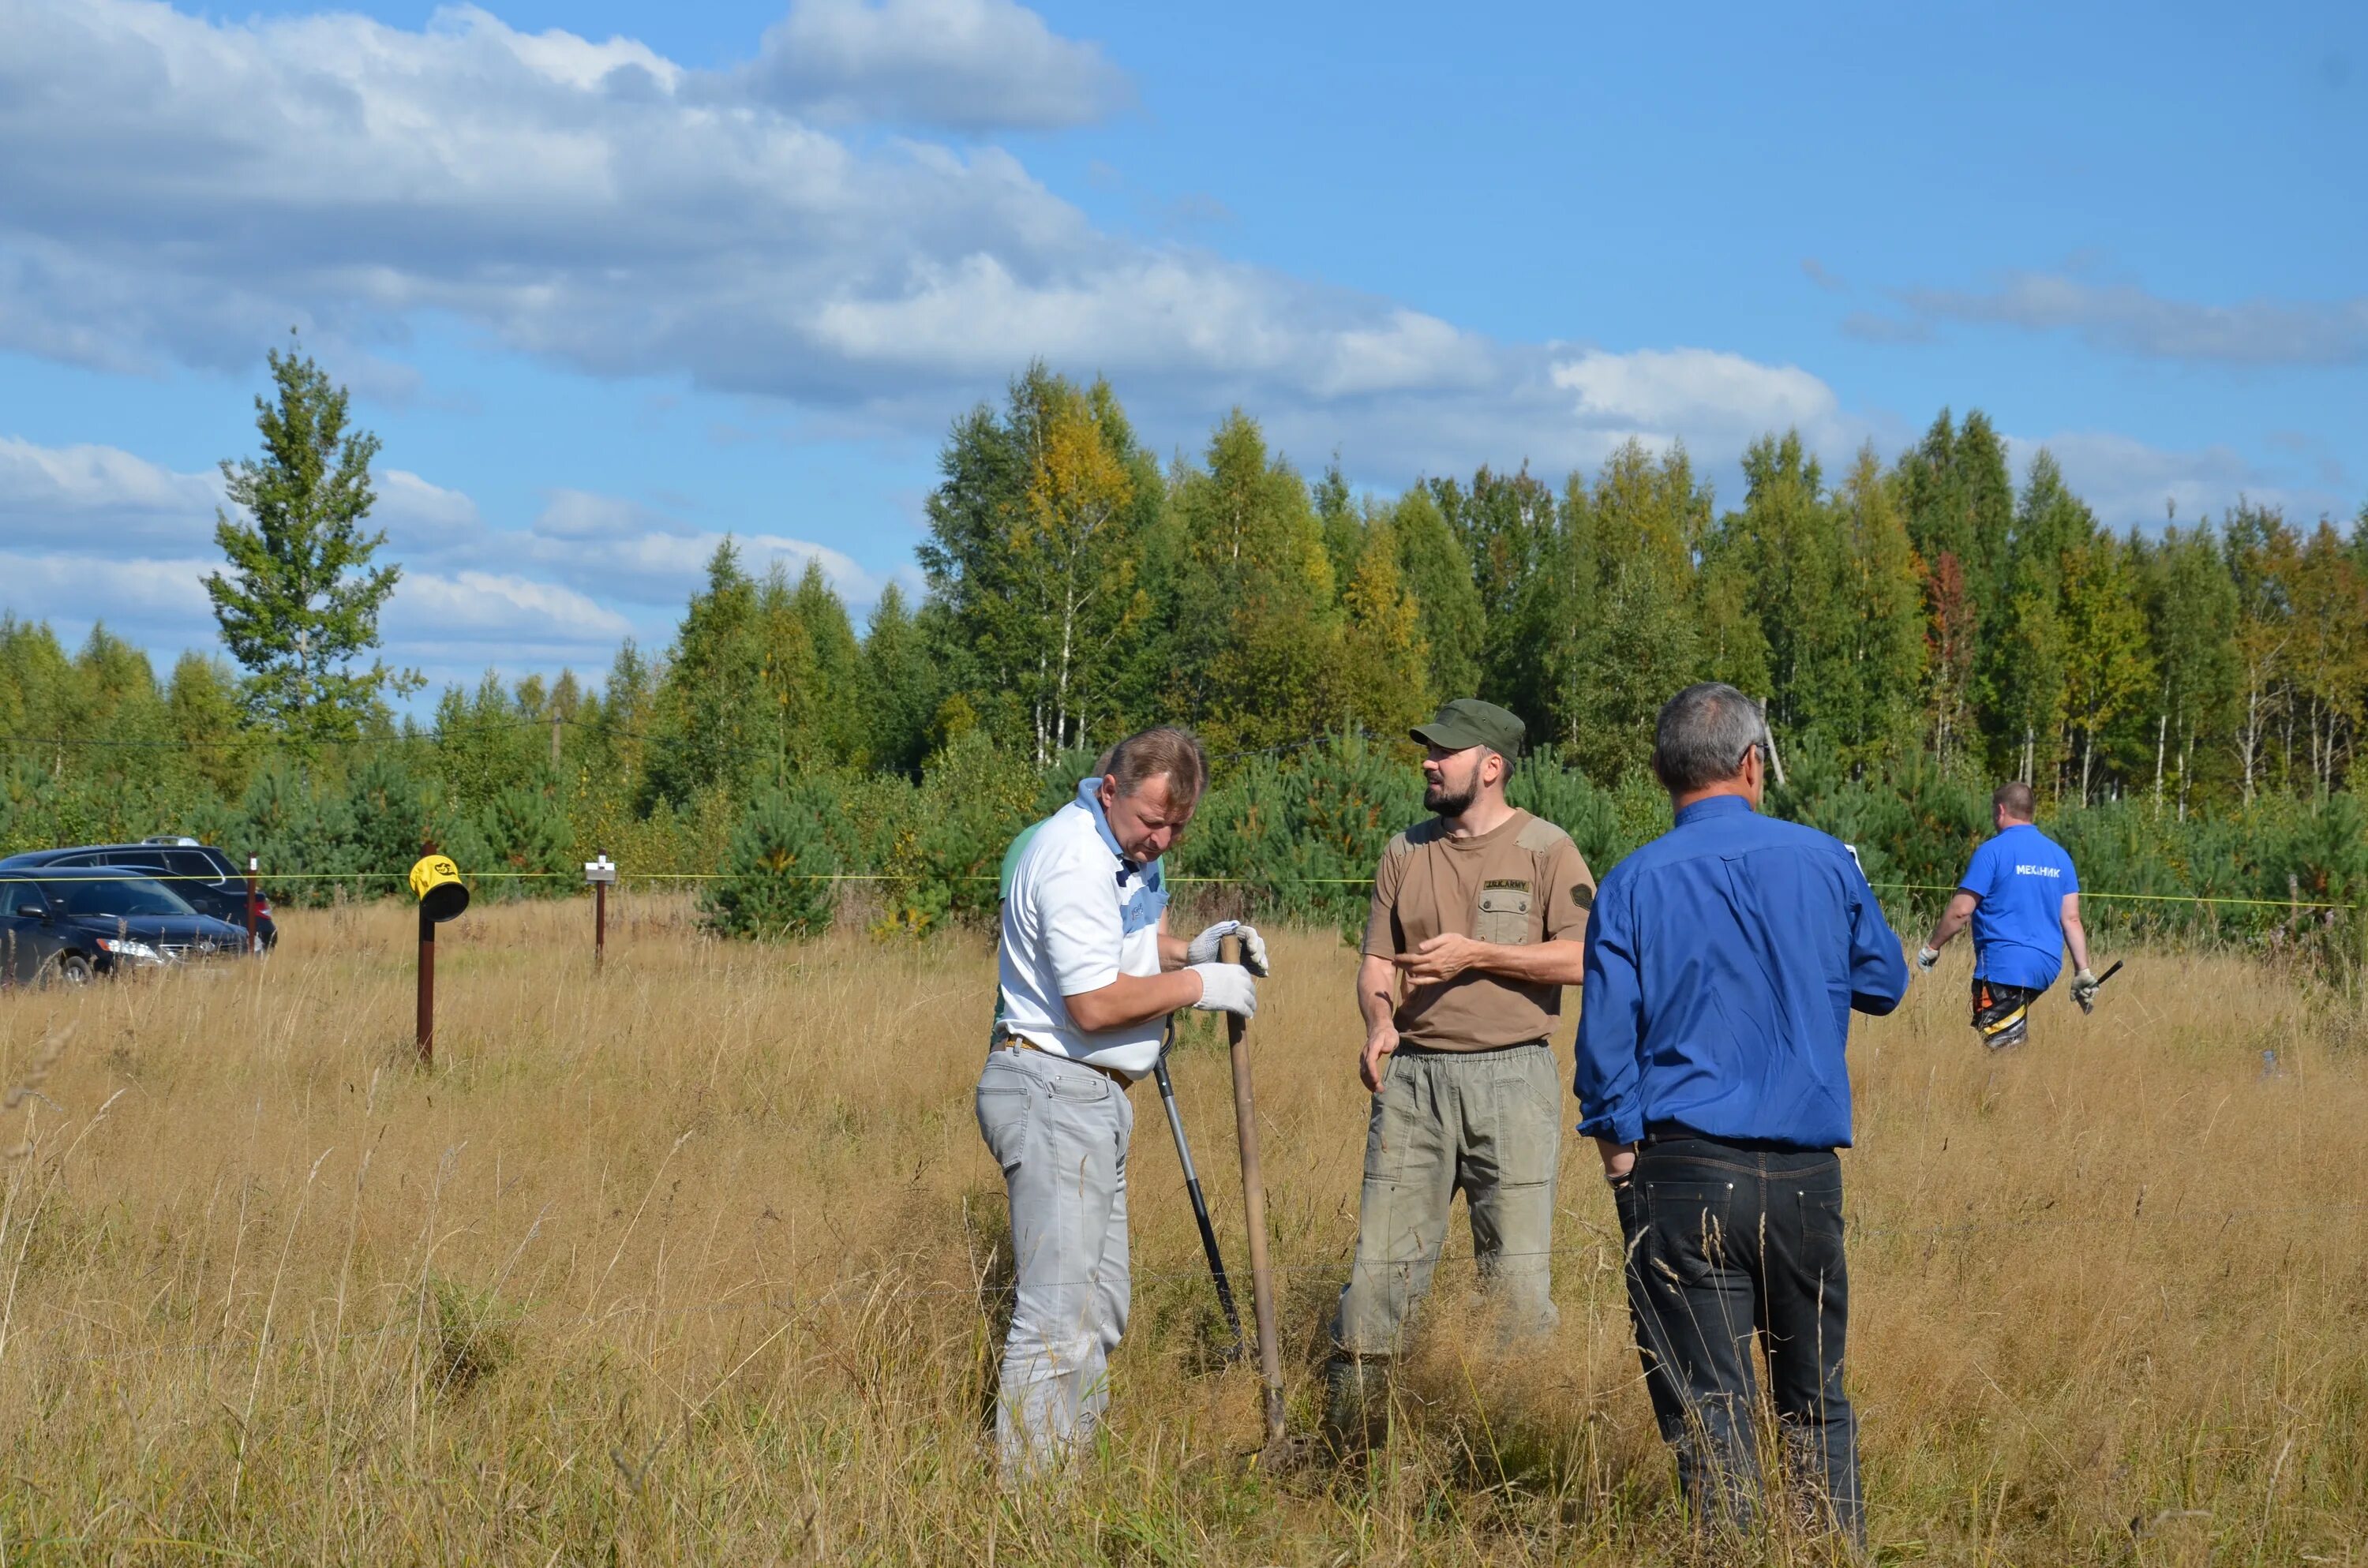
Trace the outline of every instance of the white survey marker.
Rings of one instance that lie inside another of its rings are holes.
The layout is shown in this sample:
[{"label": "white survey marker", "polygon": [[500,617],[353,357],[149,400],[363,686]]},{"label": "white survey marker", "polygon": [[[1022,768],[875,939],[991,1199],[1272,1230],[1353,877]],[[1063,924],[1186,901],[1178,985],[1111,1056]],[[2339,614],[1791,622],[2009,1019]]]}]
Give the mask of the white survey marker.
[{"label": "white survey marker", "polygon": [[612,883],[617,881],[617,867],[603,852],[596,861],[584,863],[585,881],[587,884]]}]

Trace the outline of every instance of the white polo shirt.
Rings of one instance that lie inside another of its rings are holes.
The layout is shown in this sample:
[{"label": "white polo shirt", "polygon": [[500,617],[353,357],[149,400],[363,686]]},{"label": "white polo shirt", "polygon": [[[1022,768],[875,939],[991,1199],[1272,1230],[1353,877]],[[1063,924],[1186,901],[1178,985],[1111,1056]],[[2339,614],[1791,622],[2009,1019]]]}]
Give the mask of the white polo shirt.
[{"label": "white polo shirt", "polygon": [[1140,1078],[1150,1072],[1157,1057],[1165,1020],[1159,1017],[1105,1031],[1083,1031],[1072,1020],[1064,998],[1104,987],[1121,975],[1148,976],[1159,973],[1158,929],[1167,897],[1159,862],[1137,869],[1123,860],[1091,794],[1099,779],[1088,778],[1080,785],[1079,798],[1038,825],[1013,866],[1002,914],[999,956],[1000,1019],[1004,1028],[1050,1052]]}]

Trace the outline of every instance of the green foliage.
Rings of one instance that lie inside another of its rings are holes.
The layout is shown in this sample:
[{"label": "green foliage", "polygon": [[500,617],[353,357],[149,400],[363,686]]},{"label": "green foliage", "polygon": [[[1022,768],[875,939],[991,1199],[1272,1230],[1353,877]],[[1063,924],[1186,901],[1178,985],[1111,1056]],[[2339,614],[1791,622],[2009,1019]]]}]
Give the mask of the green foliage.
[{"label": "green foliage", "polygon": [[837,799],[825,786],[808,784],[767,787],[751,801],[732,835],[725,879],[711,883],[700,901],[706,925],[722,935],[770,939],[811,937],[828,928],[837,902],[837,877],[842,869]]},{"label": "green foliage", "polygon": [[277,729],[314,740],[346,739],[385,721],[384,697],[415,689],[419,677],[390,672],[381,662],[356,670],[351,662],[377,647],[379,613],[401,575],[398,566],[372,564],[385,535],[363,531],[372,504],[370,466],[380,447],[375,435],[347,427],[347,394],[291,341],[290,350],[268,355],[278,401],[256,400],[262,456],[222,464],[226,492],[239,517],[218,509],[215,538],[230,566],[204,580],[224,643],[248,673],[242,693],[249,715]]},{"label": "green foliage", "polygon": [[[2003,441],[1982,414],[1943,415],[1891,464],[1866,448],[1835,478],[1797,432],[1770,432],[1744,452],[1741,504],[1722,513],[1686,451],[1629,443],[1555,484],[1522,467],[1428,479],[1395,497],[1357,493],[1336,461],[1312,484],[1239,409],[1163,473],[1107,383],[1078,384],[1035,364],[948,431],[919,558],[928,593],[883,592],[861,637],[819,565],[752,571],[727,540],[662,654],[621,646],[600,687],[493,676],[443,693],[425,730],[384,718],[385,671],[353,672],[395,569],[372,565],[369,435],[348,429],[344,394],[294,351],[271,357],[279,397],[258,408],[264,451],[229,474],[242,522],[222,521],[239,580],[218,579],[226,641],[251,674],[190,653],[161,687],[145,655],[100,626],[71,653],[46,625],[0,618],[0,849],[195,831],[235,854],[258,853],[274,896],[295,903],[389,892],[427,839],[452,854],[486,896],[574,892],[575,861],[605,849],[628,874],[732,872],[708,901],[720,930],[809,930],[829,917],[762,864],[820,864],[865,878],[864,914],[884,933],[985,923],[1002,852],[1022,825],[1061,806],[1099,750],[1145,723],[1189,723],[1217,760],[1212,786],[1174,859],[1178,875],[1224,878],[1227,906],[1355,927],[1380,846],[1421,814],[1405,729],[1441,697],[1480,694],[1514,708],[1530,726],[1513,800],[1568,827],[1599,872],[1668,824],[1667,802],[1645,768],[1656,713],[1686,683],[1724,678],[1763,701],[1791,776],[1771,806],[1844,836],[1896,900],[1936,899],[1986,831],[1989,787],[2026,776],[2098,893],[2091,926],[2331,954],[2340,946],[2300,905],[2361,897],[2356,765],[2368,693],[2368,509],[2346,534],[2250,504],[2197,526],[2110,534],[2043,451],[2017,490]],[[2264,903],[2196,905],[2192,892]]]}]

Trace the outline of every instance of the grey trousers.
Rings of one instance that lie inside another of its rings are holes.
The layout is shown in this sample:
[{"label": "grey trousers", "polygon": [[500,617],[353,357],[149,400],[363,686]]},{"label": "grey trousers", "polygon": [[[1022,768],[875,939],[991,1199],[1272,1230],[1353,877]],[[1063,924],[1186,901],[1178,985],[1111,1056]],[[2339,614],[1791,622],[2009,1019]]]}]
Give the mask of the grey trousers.
[{"label": "grey trousers", "polygon": [[1360,1199],[1359,1244],[1350,1278],[1341,1293],[1334,1334],[1338,1358],[1352,1362],[1393,1357],[1408,1314],[1428,1291],[1444,1242],[1452,1200],[1458,1189],[1466,1196],[1475,1255],[1513,1334],[1545,1333],[1558,1321],[1550,1295],[1550,1255],[1562,1113],[1562,1081],[1550,1047],[1542,1043],[1469,1054],[1403,1050],[1394,1055],[1371,1113]]},{"label": "grey trousers", "polygon": [[1107,1359],[1124,1332],[1130,1296],[1125,1165],[1133,1119],[1129,1097],[1107,1075],[1080,1063],[1030,1051],[990,1051],[974,1096],[979,1128],[1006,1177],[1017,1293],[1000,1373],[996,1435],[1006,1477],[1022,1475],[1058,1462],[1090,1436],[1107,1402]]}]

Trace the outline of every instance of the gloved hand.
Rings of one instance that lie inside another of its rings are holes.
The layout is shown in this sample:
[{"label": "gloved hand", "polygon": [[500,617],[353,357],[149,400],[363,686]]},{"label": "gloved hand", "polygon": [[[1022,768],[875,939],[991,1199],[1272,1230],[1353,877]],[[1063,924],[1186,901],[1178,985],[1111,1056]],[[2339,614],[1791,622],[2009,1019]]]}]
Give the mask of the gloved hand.
[{"label": "gloved hand", "polygon": [[1920,947],[1914,960],[1918,970],[1928,972],[1934,968],[1940,955],[1938,949],[1929,946]]},{"label": "gloved hand", "polygon": [[1189,966],[1202,978],[1201,997],[1192,1005],[1196,1009],[1234,1013],[1247,1019],[1254,1017],[1258,1006],[1254,980],[1250,971],[1244,965],[1207,962]]},{"label": "gloved hand", "polygon": [[1226,936],[1236,936],[1240,938],[1243,963],[1255,976],[1265,977],[1269,973],[1268,952],[1262,937],[1256,928],[1242,921],[1228,919],[1209,926],[1190,940],[1187,947],[1186,962],[1190,965],[1212,963],[1219,960],[1222,942]]},{"label": "gloved hand", "polygon": [[2085,1014],[2092,1013],[2095,1000],[2100,983],[2089,969],[2082,968],[2074,975],[2070,987],[2071,997]]}]

